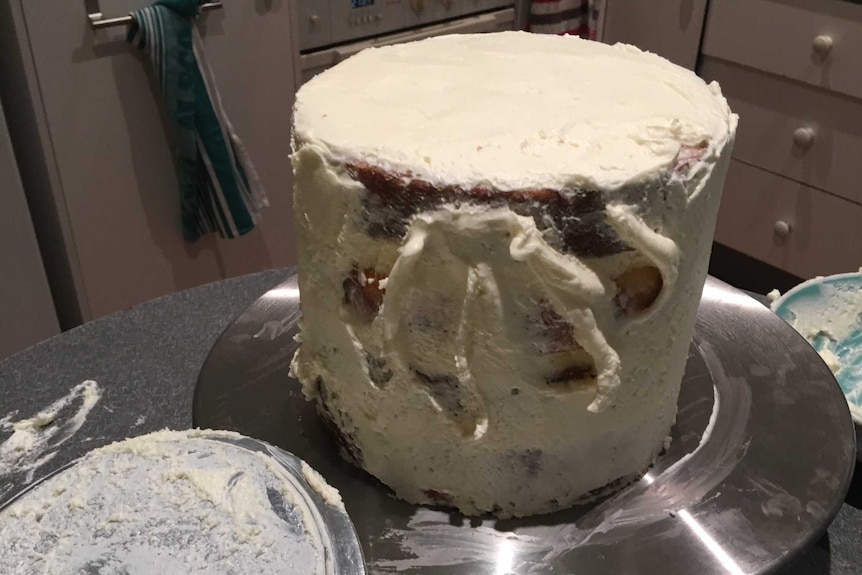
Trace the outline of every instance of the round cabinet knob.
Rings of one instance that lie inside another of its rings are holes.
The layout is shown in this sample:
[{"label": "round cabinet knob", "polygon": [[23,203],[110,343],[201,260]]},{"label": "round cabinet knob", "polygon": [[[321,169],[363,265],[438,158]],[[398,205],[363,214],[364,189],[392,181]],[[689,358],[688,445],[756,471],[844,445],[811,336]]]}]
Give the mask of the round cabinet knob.
[{"label": "round cabinet knob", "polygon": [[794,145],[802,149],[807,149],[813,145],[815,138],[815,132],[813,128],[807,127],[802,127],[795,130],[792,137]]},{"label": "round cabinet knob", "polygon": [[779,238],[784,239],[788,237],[791,233],[792,229],[790,224],[785,221],[779,220],[775,222],[773,227],[775,235]]},{"label": "round cabinet knob", "polygon": [[309,22],[311,25],[311,27],[316,28],[320,25],[321,19],[319,15],[311,15],[309,18]]},{"label": "round cabinet knob", "polygon": [[411,0],[410,4],[412,9],[417,13],[421,12],[425,9],[426,5],[426,0]]},{"label": "round cabinet knob", "polygon": [[377,13],[376,15],[375,13],[375,19],[377,22],[381,22],[383,20],[383,16],[381,13]]},{"label": "round cabinet knob", "polygon": [[818,56],[825,57],[831,52],[833,45],[833,40],[831,36],[827,35],[818,35],[813,42],[813,50]]}]

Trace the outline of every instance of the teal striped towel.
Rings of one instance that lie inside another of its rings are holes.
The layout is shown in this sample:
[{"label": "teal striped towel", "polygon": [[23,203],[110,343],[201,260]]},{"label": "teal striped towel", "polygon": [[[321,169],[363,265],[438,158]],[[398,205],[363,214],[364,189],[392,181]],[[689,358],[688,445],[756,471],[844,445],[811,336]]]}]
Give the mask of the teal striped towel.
[{"label": "teal striped towel", "polygon": [[133,22],[128,30],[127,41],[144,51],[157,78],[167,114],[174,124],[176,161],[181,191],[181,217],[183,236],[187,241],[193,241],[210,232],[218,232],[222,238],[234,238],[252,230],[268,202],[252,164],[240,140],[236,135],[226,115],[193,20],[199,13],[202,0],[159,0],[151,6],[132,12]]}]

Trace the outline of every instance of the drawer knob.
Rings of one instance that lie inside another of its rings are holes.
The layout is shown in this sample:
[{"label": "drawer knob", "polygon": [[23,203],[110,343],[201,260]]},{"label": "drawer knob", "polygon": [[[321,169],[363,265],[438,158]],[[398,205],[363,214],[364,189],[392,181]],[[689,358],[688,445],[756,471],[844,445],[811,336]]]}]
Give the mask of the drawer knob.
[{"label": "drawer knob", "polygon": [[792,230],[791,225],[785,221],[779,220],[775,222],[773,227],[775,235],[779,238],[783,239],[787,238],[790,234]]},{"label": "drawer knob", "polygon": [[816,54],[824,58],[831,52],[833,45],[833,40],[831,36],[827,35],[818,35],[813,42],[813,49]]},{"label": "drawer knob", "polygon": [[806,149],[813,145],[815,137],[815,133],[813,129],[809,127],[802,127],[795,130],[792,135],[794,145],[802,149]]}]

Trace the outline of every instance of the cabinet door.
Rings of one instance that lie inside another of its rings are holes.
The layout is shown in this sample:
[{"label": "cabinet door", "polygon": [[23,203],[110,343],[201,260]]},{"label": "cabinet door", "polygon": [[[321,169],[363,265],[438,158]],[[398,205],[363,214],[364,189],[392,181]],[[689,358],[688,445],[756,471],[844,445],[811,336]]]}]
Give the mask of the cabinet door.
[{"label": "cabinet door", "polygon": [[862,244],[862,206],[739,161],[732,160],[727,176],[715,234],[715,241],[802,278],[855,271],[859,268],[860,262],[858,245]]},{"label": "cabinet door", "polygon": [[[232,276],[294,263],[291,205],[292,174],[289,160],[291,114],[295,85],[295,58],[292,3],[288,0],[225,0],[223,9],[206,12],[198,22],[226,111],[247,148],[272,202],[257,229],[242,238],[220,241],[213,234],[191,245],[181,239],[178,186],[171,152],[170,127],[162,111],[160,97],[140,51],[124,42],[125,28],[91,29],[82,1],[18,0],[25,21],[50,141],[41,142],[57,170],[59,185],[49,192],[62,197],[68,223],[67,241],[74,245],[71,265],[78,271],[83,289],[79,297],[84,319],[91,319],[167,293]],[[105,17],[119,16],[150,2],[142,0],[100,0]]]},{"label": "cabinet door", "polygon": [[3,108],[0,106],[0,181],[2,185],[0,196],[0,212],[2,219],[0,226],[0,360],[59,332],[58,322],[21,183],[7,130]]}]

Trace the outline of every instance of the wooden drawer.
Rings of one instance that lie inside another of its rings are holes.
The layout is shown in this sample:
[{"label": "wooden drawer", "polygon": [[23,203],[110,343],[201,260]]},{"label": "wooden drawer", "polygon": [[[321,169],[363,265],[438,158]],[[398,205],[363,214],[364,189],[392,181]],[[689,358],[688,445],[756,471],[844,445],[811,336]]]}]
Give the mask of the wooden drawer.
[{"label": "wooden drawer", "polygon": [[[714,0],[710,3],[702,50],[704,54],[735,62],[862,99],[862,5],[835,0]],[[818,49],[814,44],[818,37],[831,39],[831,49]]]},{"label": "wooden drawer", "polygon": [[[716,241],[779,268],[804,278],[857,270],[862,264],[862,207],[815,189],[734,160],[728,172],[716,230]],[[787,234],[782,233],[782,222],[790,228]]]},{"label": "wooden drawer", "polygon": [[841,196],[857,203],[862,202],[862,102],[841,95],[829,93],[800,83],[781,79],[746,67],[707,57],[702,62],[700,73],[705,79],[718,81],[733,111],[741,116],[733,156],[740,160]]}]

